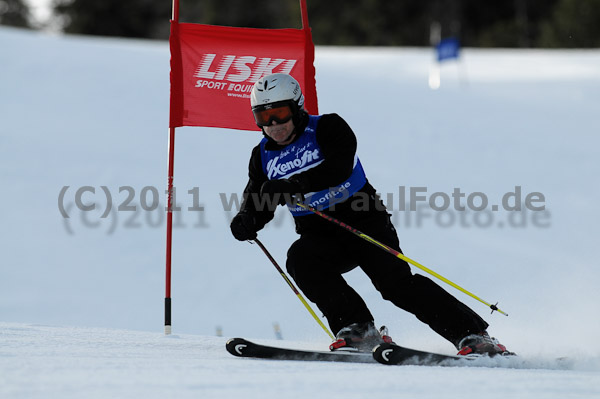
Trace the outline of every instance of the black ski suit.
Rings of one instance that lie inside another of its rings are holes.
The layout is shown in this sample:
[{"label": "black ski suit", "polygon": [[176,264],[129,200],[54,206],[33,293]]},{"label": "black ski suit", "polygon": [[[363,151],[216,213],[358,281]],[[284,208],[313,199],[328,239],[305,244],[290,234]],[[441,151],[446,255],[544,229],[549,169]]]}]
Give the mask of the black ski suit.
[{"label": "black ski suit", "polygon": [[[383,298],[412,314],[455,345],[465,336],[486,330],[488,324],[472,310],[460,302],[428,278],[417,274],[413,275],[407,263],[387,253],[379,248],[315,214],[294,217],[297,232],[301,237],[289,247],[286,266],[287,270],[307,298],[316,304],[326,317],[334,334],[344,327],[356,322],[372,321],[373,317],[362,298],[346,282],[342,274],[358,266],[366,273]],[[352,173],[357,145],[356,137],[346,122],[336,114],[326,114],[319,119],[316,129],[316,139],[324,159],[322,163],[291,178],[303,194],[334,187],[344,181]],[[399,251],[400,247],[396,231],[385,208],[368,180],[362,188],[344,201],[322,211]],[[245,197],[240,212],[252,215],[255,221],[255,232],[261,229],[274,217],[274,209],[266,209],[257,203],[258,194],[263,183],[269,179],[263,169],[260,144],[253,149],[249,165],[249,180],[244,192]],[[308,123],[308,115],[304,114],[296,131],[295,142],[303,134]],[[279,150],[280,146],[269,138],[262,151]]]}]

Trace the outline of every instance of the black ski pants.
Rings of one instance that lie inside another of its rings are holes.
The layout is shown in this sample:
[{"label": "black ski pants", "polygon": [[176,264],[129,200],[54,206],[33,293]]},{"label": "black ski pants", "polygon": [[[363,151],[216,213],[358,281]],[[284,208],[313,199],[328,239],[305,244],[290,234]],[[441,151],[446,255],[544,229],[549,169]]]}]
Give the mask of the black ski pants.
[{"label": "black ski pants", "polygon": [[[289,248],[286,268],[306,297],[317,305],[327,319],[331,329],[335,335],[341,328],[356,322],[372,321],[373,317],[366,304],[356,291],[348,285],[342,275],[358,266],[365,272],[384,299],[391,301],[398,307],[413,314],[421,321],[429,325],[432,329],[455,345],[467,335],[484,331],[488,325],[482,318],[427,277],[411,273],[410,267],[407,263],[343,229],[324,232],[305,233]],[[388,217],[383,220],[379,217],[377,223],[361,223],[361,227],[354,226],[379,241],[395,249],[400,251],[399,243],[396,231]]]}]

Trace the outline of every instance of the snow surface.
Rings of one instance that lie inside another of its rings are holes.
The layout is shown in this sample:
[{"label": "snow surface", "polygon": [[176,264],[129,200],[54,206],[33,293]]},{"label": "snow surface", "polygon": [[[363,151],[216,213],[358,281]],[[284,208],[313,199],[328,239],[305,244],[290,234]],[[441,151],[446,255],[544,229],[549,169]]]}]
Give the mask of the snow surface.
[{"label": "snow surface", "polygon": [[[358,398],[374,397],[389,398],[456,398],[475,397],[500,398],[520,397],[541,398],[596,397],[600,394],[600,376],[597,371],[598,364],[570,364],[567,370],[550,359],[539,359],[526,365],[516,363],[510,368],[476,367],[462,368],[406,366],[392,367],[375,364],[351,364],[318,362],[276,361],[235,358],[224,351],[225,338],[191,335],[166,336],[155,333],[126,330],[0,323],[0,329],[3,345],[0,349],[0,394],[4,398],[106,398],[158,398],[162,397],[185,398],[199,397],[206,398],[305,398],[309,397]],[[306,343],[288,342],[297,347],[310,348]]]},{"label": "snow surface", "polygon": [[[169,56],[167,43],[51,35],[0,27],[0,174],[2,185],[0,224],[0,397],[331,397],[529,397],[533,398],[598,397],[600,363],[598,310],[600,273],[597,260],[598,178],[600,51],[464,50],[462,62],[443,65],[440,91],[429,90],[427,80],[433,57],[429,49],[387,48],[316,48],[316,65],[320,112],[337,112],[351,124],[359,140],[359,154],[372,185],[398,202],[398,187],[427,187],[427,193],[482,192],[496,205],[504,194],[521,185],[523,193],[540,192],[545,196],[546,212],[493,212],[493,223],[483,223],[474,212],[436,213],[428,209],[420,223],[415,212],[392,211],[404,253],[510,313],[510,317],[494,314],[473,299],[448,288],[491,323],[490,332],[529,362],[509,368],[481,367],[465,369],[259,361],[233,358],[223,350],[226,337],[241,336],[264,343],[324,349],[330,342],[257,247],[233,240],[227,226],[234,212],[225,210],[219,193],[228,198],[244,189],[249,153],[260,137],[259,133],[205,128],[177,129],[175,183],[183,211],[176,214],[173,255],[173,337],[162,335],[165,225],[162,211],[144,212],[139,207],[143,187],[157,187],[162,207],[166,188]],[[346,275],[351,284],[364,296],[379,324],[387,324],[395,340],[412,347],[452,353],[453,347],[411,316],[383,300],[358,269]],[[291,219],[282,208],[260,238],[283,267],[288,246],[295,240]],[[107,218],[100,218],[106,206],[102,185],[112,194],[115,209],[128,197],[122,186],[132,187],[136,212],[112,210]],[[77,188],[95,186],[96,193],[84,193],[83,203],[98,202],[96,211],[80,212],[74,204]],[[205,212],[189,211],[195,186]],[[63,205],[71,217],[65,220],[59,210],[59,192],[67,185]],[[285,341],[274,341],[273,324],[278,323]],[[566,366],[552,360],[565,354],[570,360]]]}]

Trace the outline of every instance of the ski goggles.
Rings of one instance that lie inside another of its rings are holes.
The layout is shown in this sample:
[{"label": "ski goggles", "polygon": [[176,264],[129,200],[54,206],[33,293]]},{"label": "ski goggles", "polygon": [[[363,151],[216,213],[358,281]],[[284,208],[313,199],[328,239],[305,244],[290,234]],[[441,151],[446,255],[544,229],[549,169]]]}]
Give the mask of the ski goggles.
[{"label": "ski goggles", "polygon": [[268,126],[272,125],[273,121],[276,121],[279,125],[288,122],[293,116],[293,112],[289,104],[285,103],[280,105],[274,104],[269,104],[267,109],[262,106],[253,109],[253,113],[255,120],[256,124],[261,127]]}]

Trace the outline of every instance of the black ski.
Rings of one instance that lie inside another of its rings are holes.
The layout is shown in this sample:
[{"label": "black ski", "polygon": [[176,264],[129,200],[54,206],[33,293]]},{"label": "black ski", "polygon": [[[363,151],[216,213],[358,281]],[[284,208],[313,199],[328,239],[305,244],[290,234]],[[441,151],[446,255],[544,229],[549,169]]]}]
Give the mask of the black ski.
[{"label": "black ski", "polygon": [[373,358],[378,362],[387,365],[462,365],[458,362],[467,360],[468,358],[461,356],[447,355],[411,349],[397,345],[388,343],[383,343],[374,348],[373,353]]},{"label": "black ski", "polygon": [[335,352],[301,350],[282,348],[257,344],[241,338],[232,338],[226,344],[227,351],[234,356],[266,359],[283,360],[316,361],[344,362],[365,363],[374,363],[373,354],[364,352],[353,352],[333,351]]}]

